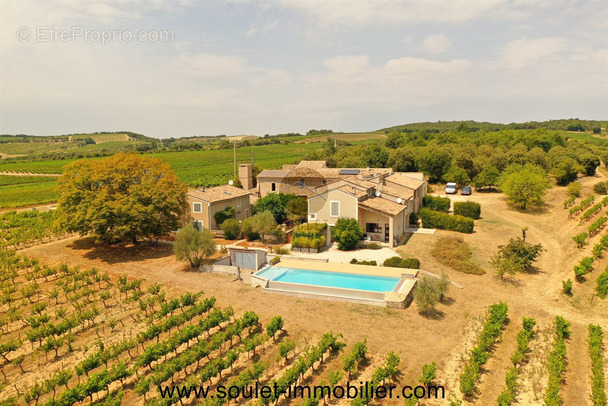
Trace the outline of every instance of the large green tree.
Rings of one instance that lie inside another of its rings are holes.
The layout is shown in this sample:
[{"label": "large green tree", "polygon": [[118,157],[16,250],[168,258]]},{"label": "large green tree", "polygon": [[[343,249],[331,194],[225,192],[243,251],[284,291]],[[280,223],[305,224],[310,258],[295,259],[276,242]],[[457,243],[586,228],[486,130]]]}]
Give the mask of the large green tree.
[{"label": "large green tree", "polygon": [[450,168],[443,176],[444,181],[449,182],[453,182],[457,183],[458,187],[461,187],[470,184],[470,179],[466,171],[462,168],[458,166],[452,165]]},{"label": "large green tree", "polygon": [[430,147],[422,151],[417,157],[416,162],[418,169],[422,171],[429,176],[429,182],[437,182],[441,181],[443,176],[449,169],[451,162],[451,155],[445,150],[438,147]]},{"label": "large green tree", "polygon": [[299,198],[295,194],[269,193],[265,197],[259,198],[252,207],[253,214],[262,213],[269,210],[272,214],[276,223],[281,224],[285,222],[288,218],[288,214],[287,205],[290,201]]},{"label": "large green tree", "polygon": [[509,202],[519,208],[525,210],[530,207],[542,205],[545,192],[550,186],[548,178],[544,170],[537,166],[529,164],[523,166],[516,164],[508,167],[499,180],[499,185],[502,190],[507,196]]},{"label": "large green tree", "polygon": [[393,168],[392,169],[397,172],[413,172],[417,171],[417,168],[415,160],[415,151],[411,148],[397,148],[399,149],[392,150],[389,154],[389,158],[386,166]]},{"label": "large green tree", "polygon": [[57,190],[59,195],[56,224],[64,230],[94,236],[98,241],[111,242],[130,240],[134,244],[139,236],[158,237],[178,228],[180,220],[187,207],[186,194],[187,188],[177,177],[168,164],[159,159],[143,157],[132,153],[119,153],[101,160],[79,160],[67,165],[58,182]]},{"label": "large green tree", "polygon": [[494,166],[490,165],[486,165],[483,169],[474,179],[474,184],[476,188],[481,188],[486,187],[491,188],[497,185],[500,176],[500,172]]},{"label": "large green tree", "polygon": [[577,179],[578,173],[586,170],[574,159],[569,157],[562,157],[555,162],[551,172],[554,176],[558,184],[565,185]]},{"label": "large green tree", "polygon": [[266,236],[276,234],[279,229],[277,229],[277,224],[274,219],[272,212],[267,210],[256,214],[243,221],[242,226],[242,232],[246,235],[249,240],[255,239],[259,236],[265,241]]}]

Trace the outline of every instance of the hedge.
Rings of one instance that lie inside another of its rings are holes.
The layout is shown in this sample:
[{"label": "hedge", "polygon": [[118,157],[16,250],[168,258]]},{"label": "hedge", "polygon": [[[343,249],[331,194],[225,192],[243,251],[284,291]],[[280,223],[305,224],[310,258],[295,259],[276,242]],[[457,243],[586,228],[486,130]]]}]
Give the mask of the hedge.
[{"label": "hedge", "polygon": [[325,236],[322,235],[327,226],[325,223],[305,223],[298,226],[294,231],[292,237],[292,248],[321,248],[325,243]]},{"label": "hedge", "polygon": [[314,248],[318,249],[325,245],[326,240],[324,235],[320,237],[313,238],[303,237],[297,237],[292,239],[292,248]]},{"label": "hedge", "polygon": [[368,265],[377,266],[377,261],[373,260],[370,261],[366,260],[358,260],[355,258],[354,258],[350,261],[350,265],[351,264]]},{"label": "hedge", "polygon": [[420,269],[420,261],[416,258],[402,258],[398,256],[393,257],[389,258],[384,261],[383,266],[388,267],[404,268],[415,269]]},{"label": "hedge", "polygon": [[423,196],[423,206],[433,210],[444,212],[448,213],[450,206],[451,202],[448,197],[438,197],[429,195]]},{"label": "hedge", "polygon": [[327,224],[323,223],[305,223],[296,227],[293,233],[292,238],[303,237],[311,238],[315,238],[320,237],[327,226]]},{"label": "hedge", "polygon": [[470,218],[457,215],[451,215],[426,208],[422,208],[420,212],[423,227],[455,231],[463,233],[472,233],[474,229],[474,220]]},{"label": "hedge", "polygon": [[480,204],[472,201],[465,202],[454,202],[454,214],[474,219],[479,219],[481,214],[481,209]]}]

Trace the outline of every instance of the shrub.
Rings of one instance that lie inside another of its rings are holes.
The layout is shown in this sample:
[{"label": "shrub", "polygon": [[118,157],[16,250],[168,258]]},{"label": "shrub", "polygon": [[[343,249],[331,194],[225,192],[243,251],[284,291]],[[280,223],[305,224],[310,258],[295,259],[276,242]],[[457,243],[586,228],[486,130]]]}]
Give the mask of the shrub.
[{"label": "shrub", "polygon": [[506,273],[512,274],[530,271],[534,263],[544,250],[541,244],[534,245],[527,242],[523,239],[519,237],[514,239],[510,239],[507,245],[499,246],[497,251],[491,260],[491,264],[502,279]]},{"label": "shrub", "polygon": [[569,210],[569,216],[571,216],[583,210],[587,207],[594,201],[596,195],[592,195],[584,199],[577,205],[573,207]]},{"label": "shrub", "polygon": [[448,212],[451,204],[451,200],[447,197],[440,197],[428,195],[423,196],[423,206],[436,211]]},{"label": "shrub", "polygon": [[567,193],[572,197],[580,197],[581,192],[582,188],[580,184],[581,183],[573,182],[567,186]]},{"label": "shrub", "polygon": [[380,244],[376,243],[366,243],[363,248],[367,249],[378,250],[382,248],[382,247]]},{"label": "shrub", "polygon": [[275,335],[278,331],[283,329],[284,323],[284,322],[281,316],[276,316],[271,319],[271,320],[267,326],[266,329],[267,334],[274,339]]},{"label": "shrub", "polygon": [[472,233],[474,229],[474,220],[466,217],[455,215],[449,215],[449,214],[431,210],[427,208],[423,208],[420,212],[423,227],[428,228],[433,228],[454,231],[465,233]]},{"label": "shrub", "polygon": [[576,198],[575,196],[571,196],[563,202],[563,205],[564,209],[565,209],[575,202]]},{"label": "shrub", "polygon": [[327,226],[325,223],[305,223],[298,226],[294,231],[292,238],[292,248],[314,248],[318,249],[325,245],[326,238],[323,234]]},{"label": "shrub", "polygon": [[572,237],[573,240],[576,244],[578,248],[580,248],[584,246],[587,239],[589,235],[587,232],[584,232]]},{"label": "shrub", "polygon": [[280,246],[277,246],[274,250],[275,253],[279,255],[285,255],[290,253],[290,252],[289,248],[284,247]]},{"label": "shrub", "polygon": [[420,261],[416,258],[402,258],[398,256],[393,257],[389,258],[384,261],[383,266],[388,267],[404,268],[415,269],[420,269]]},{"label": "shrub", "polygon": [[417,213],[411,213],[409,217],[409,223],[412,225],[416,225],[418,224],[419,216]]},{"label": "shrub", "polygon": [[352,264],[366,265],[377,266],[377,261],[373,260],[367,261],[369,260],[362,260],[360,261],[354,258],[349,262]]},{"label": "shrub", "polygon": [[222,224],[228,219],[232,219],[236,217],[236,210],[233,206],[228,206],[223,210],[215,213],[214,216],[215,221],[217,225],[221,228],[221,224]]},{"label": "shrub", "polygon": [[572,293],[572,289],[573,283],[571,279],[566,279],[568,280],[562,280],[562,289],[564,294],[571,295]]},{"label": "shrub", "polygon": [[414,299],[419,309],[420,313],[424,314],[432,311],[440,300],[441,294],[438,290],[434,278],[426,276],[424,276],[418,280],[414,293]]},{"label": "shrub", "polygon": [[339,218],[336,222],[335,226],[332,229],[332,235],[334,239],[338,244],[339,250],[352,250],[357,248],[358,242],[363,237],[363,232],[357,220],[352,218]]},{"label": "shrub", "polygon": [[600,182],[593,185],[593,191],[597,194],[605,195],[608,194],[608,187],[607,182]]},{"label": "shrub", "polygon": [[436,378],[436,372],[437,368],[435,362],[430,363],[432,364],[424,364],[422,368],[422,374],[418,379],[419,382],[427,386],[428,386],[433,383],[433,382]]},{"label": "shrub", "polygon": [[596,291],[599,297],[602,299],[606,298],[608,295],[608,267],[598,278],[596,282]]},{"label": "shrub", "polygon": [[238,238],[241,232],[241,226],[237,219],[230,218],[221,223],[220,228],[224,233],[224,238],[228,240],[234,240]]},{"label": "shrub", "polygon": [[447,266],[457,271],[470,274],[481,275],[485,274],[484,270],[472,261],[472,253],[468,245],[459,237],[441,237],[435,244],[431,253],[434,258],[443,265]]},{"label": "shrub", "polygon": [[270,211],[266,211],[255,214],[242,222],[242,232],[246,235],[248,240],[254,240],[262,237],[263,242],[265,240],[265,236],[274,234],[277,230],[277,225],[271,212]]},{"label": "shrub", "polygon": [[322,223],[304,223],[297,226],[293,233],[293,237],[304,237],[313,238],[321,236],[325,230],[328,224]]},{"label": "shrub", "polygon": [[481,214],[481,209],[480,204],[472,201],[465,202],[454,202],[454,214],[474,219],[479,219]]}]

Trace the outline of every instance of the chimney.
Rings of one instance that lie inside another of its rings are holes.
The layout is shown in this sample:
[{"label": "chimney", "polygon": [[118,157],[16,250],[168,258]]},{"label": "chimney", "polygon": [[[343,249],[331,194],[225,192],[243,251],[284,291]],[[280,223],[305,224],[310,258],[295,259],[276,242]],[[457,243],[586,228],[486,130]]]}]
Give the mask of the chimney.
[{"label": "chimney", "polygon": [[239,179],[242,185],[243,190],[248,190],[254,187],[253,186],[252,164],[239,164],[238,171]]}]

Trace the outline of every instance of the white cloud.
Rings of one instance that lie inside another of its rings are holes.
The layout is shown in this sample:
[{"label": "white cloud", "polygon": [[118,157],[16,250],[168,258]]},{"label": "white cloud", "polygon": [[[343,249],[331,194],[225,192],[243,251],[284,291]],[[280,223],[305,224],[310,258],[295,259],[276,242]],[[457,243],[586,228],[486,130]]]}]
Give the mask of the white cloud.
[{"label": "white cloud", "polygon": [[[495,19],[500,18],[526,18],[555,6],[553,2],[541,1],[529,2],[501,0],[436,0],[432,1],[408,0],[292,0],[231,0],[237,4],[255,4],[262,8],[277,7],[299,11],[309,16],[314,21],[326,26],[336,25],[345,26],[354,26],[405,22],[418,23],[430,22],[461,23],[483,18]],[[563,0],[569,2],[577,0]]]},{"label": "white cloud", "polygon": [[273,30],[279,26],[279,20],[274,20],[270,21],[261,26],[256,25],[252,25],[249,29],[245,34],[246,38],[251,38],[257,35],[258,33],[265,32]]},{"label": "white cloud", "polygon": [[243,73],[246,69],[245,65],[246,63],[245,59],[239,56],[230,56],[218,55],[210,53],[198,53],[194,54],[182,53],[179,57],[176,66],[176,70],[183,74],[193,77],[233,76]]},{"label": "white cloud", "polygon": [[369,57],[366,55],[362,55],[342,56],[327,58],[323,61],[323,65],[329,69],[328,79],[337,82],[359,82],[366,79],[370,65]]},{"label": "white cloud", "polygon": [[451,40],[446,36],[442,34],[435,34],[427,37],[424,41],[424,46],[426,51],[432,54],[439,54],[445,52],[449,48],[451,44]]},{"label": "white cloud", "polygon": [[251,26],[247,32],[246,32],[245,36],[248,38],[254,37],[257,33],[259,31],[259,27],[257,26]]},{"label": "white cloud", "polygon": [[386,63],[385,68],[388,73],[394,75],[420,73],[428,74],[441,73],[455,73],[465,71],[471,67],[471,63],[465,59],[453,59],[447,62],[440,62],[421,58],[403,57],[404,58],[392,59]]},{"label": "white cloud", "polygon": [[534,39],[522,38],[511,42],[506,45],[503,52],[504,58],[504,62],[509,68],[519,69],[525,67],[530,64],[542,60],[560,58],[560,53],[566,49],[567,41],[563,38],[550,37],[552,38],[540,38]]}]

